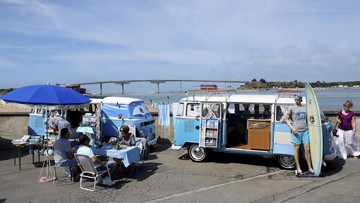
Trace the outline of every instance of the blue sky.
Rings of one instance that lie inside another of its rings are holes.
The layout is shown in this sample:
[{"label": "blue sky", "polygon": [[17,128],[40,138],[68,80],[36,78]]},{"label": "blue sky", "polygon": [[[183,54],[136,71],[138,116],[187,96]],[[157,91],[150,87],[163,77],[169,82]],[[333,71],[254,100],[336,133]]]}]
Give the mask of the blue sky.
[{"label": "blue sky", "polygon": [[347,81],[360,80],[360,0],[350,0],[232,0],[102,0],[45,1],[39,0],[0,0],[0,88],[14,88],[32,84],[89,82],[98,81],[142,79],[198,79],[221,80],[241,80],[264,79],[268,81]]}]

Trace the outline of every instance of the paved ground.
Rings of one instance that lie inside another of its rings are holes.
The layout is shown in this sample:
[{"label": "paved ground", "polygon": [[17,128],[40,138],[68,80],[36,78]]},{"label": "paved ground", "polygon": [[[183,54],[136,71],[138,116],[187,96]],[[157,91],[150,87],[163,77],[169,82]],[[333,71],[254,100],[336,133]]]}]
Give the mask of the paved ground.
[{"label": "paved ground", "polygon": [[360,195],[359,191],[360,181],[360,160],[354,159],[344,160],[337,160],[329,164],[323,172],[323,177],[313,178],[296,178],[292,171],[280,169],[274,159],[246,156],[220,154],[214,155],[212,159],[206,162],[195,163],[187,159],[179,159],[183,152],[172,150],[169,143],[164,142],[154,148],[149,160],[139,167],[139,171],[135,174],[131,175],[126,174],[124,179],[113,187],[97,186],[96,191],[92,192],[81,190],[78,183],[67,182],[55,186],[51,183],[38,183],[42,162],[33,164],[30,155],[24,151],[22,155],[22,166],[23,170],[19,171],[13,160],[14,154],[10,141],[0,137],[0,203],[25,202],[292,202],[359,202]]}]

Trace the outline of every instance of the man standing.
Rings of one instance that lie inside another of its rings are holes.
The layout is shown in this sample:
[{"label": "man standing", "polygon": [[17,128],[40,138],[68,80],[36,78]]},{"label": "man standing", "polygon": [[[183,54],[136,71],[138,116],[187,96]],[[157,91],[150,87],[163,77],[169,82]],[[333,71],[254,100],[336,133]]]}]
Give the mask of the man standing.
[{"label": "man standing", "polygon": [[300,165],[299,157],[300,145],[303,144],[305,152],[305,157],[308,167],[309,173],[313,175],[314,171],[312,168],[310,156],[310,152],[309,137],[307,121],[306,107],[301,105],[302,99],[301,95],[294,95],[296,105],[289,107],[288,112],[285,118],[285,121],[291,130],[292,138],[292,142],[294,145],[294,155],[296,166],[296,176],[300,178],[303,174]]}]

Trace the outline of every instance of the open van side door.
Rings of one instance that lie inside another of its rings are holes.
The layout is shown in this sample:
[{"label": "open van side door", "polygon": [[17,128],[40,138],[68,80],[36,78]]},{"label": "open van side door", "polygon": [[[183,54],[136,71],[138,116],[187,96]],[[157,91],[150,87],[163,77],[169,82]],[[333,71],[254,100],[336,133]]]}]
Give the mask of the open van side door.
[{"label": "open van side door", "polygon": [[222,103],[201,103],[200,124],[200,128],[199,145],[200,147],[209,148],[219,148],[221,135],[221,131],[222,107]]}]

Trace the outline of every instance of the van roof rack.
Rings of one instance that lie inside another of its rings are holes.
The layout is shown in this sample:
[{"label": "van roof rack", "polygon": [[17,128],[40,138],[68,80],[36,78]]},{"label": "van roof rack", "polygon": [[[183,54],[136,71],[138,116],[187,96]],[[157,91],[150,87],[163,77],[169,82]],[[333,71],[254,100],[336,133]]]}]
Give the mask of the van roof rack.
[{"label": "van roof rack", "polygon": [[293,97],[295,95],[301,95],[301,90],[297,89],[280,89],[275,93],[278,93],[276,94],[280,96],[278,97]]}]

